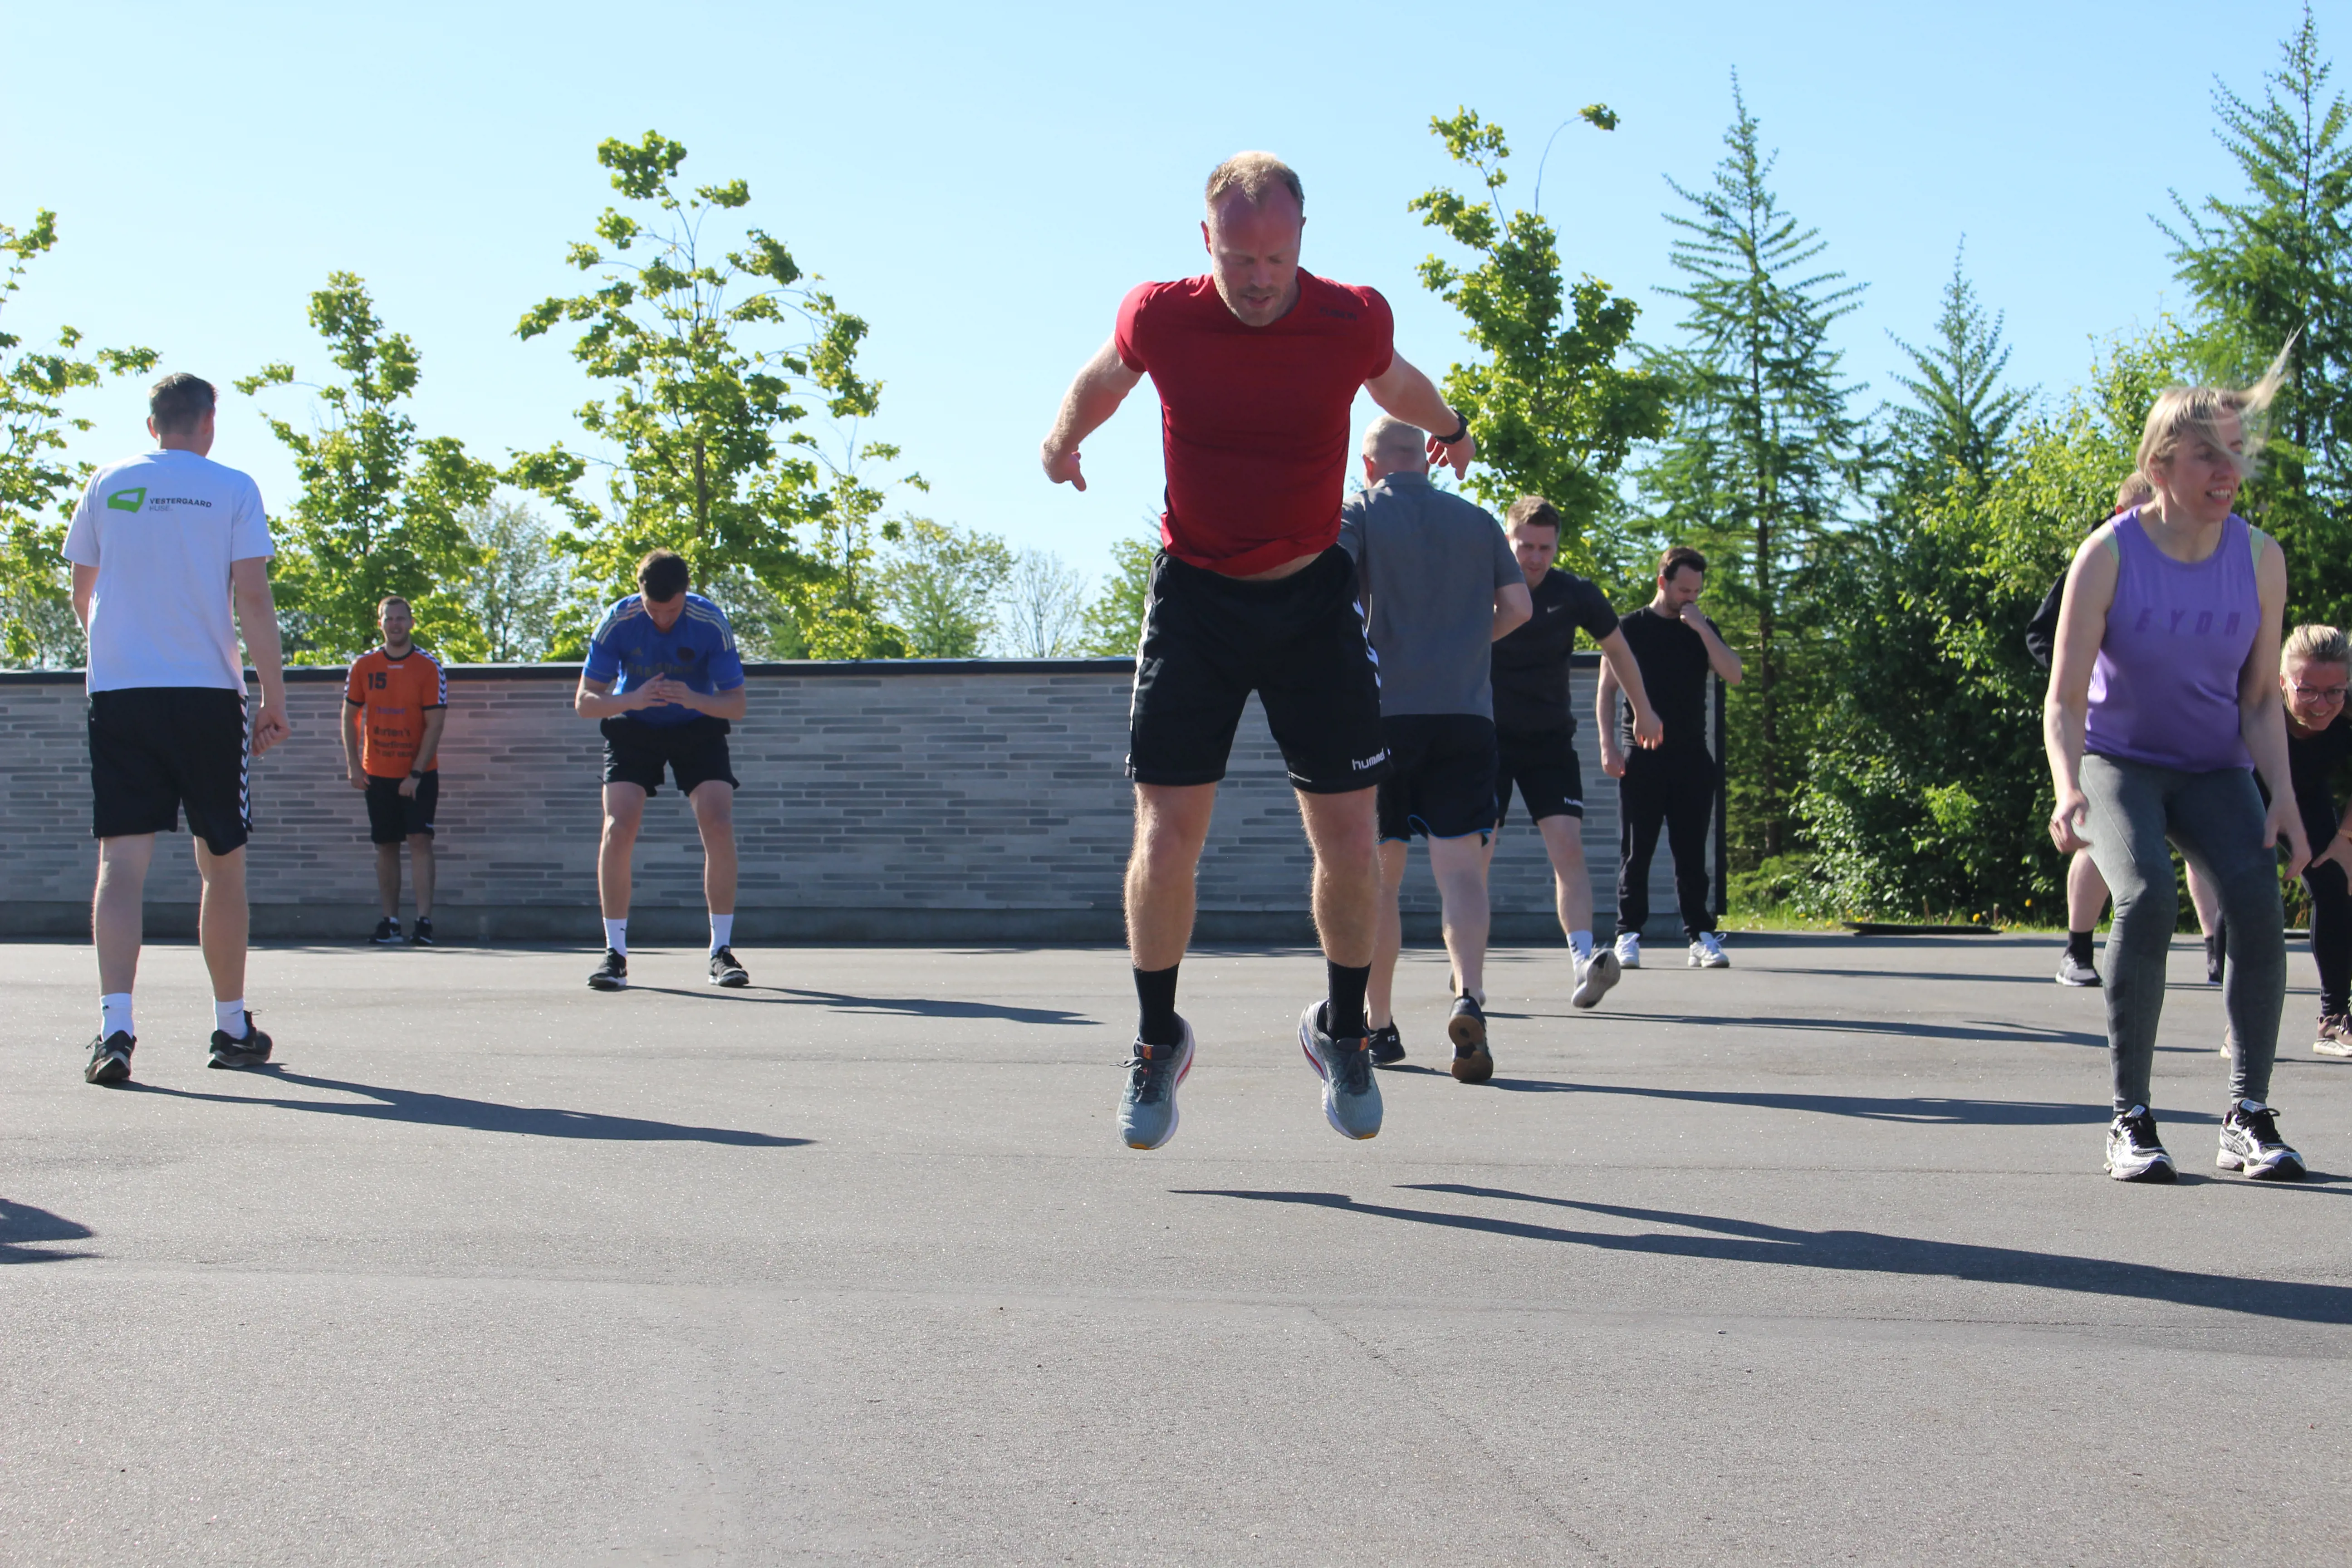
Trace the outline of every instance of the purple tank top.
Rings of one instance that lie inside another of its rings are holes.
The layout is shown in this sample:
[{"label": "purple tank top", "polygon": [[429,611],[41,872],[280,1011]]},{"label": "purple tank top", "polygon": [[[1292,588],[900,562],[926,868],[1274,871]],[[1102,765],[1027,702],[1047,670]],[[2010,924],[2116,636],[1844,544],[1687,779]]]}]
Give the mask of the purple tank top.
[{"label": "purple tank top", "polygon": [[2136,507],[2116,521],[2111,533],[2119,552],[2116,588],[2091,680],[2085,740],[2090,753],[2191,772],[2252,766],[2242,735],[2237,688],[2261,616],[2251,527],[2234,513],[2225,521],[2220,545],[2201,563],[2183,563],[2165,554],[2145,533]]}]

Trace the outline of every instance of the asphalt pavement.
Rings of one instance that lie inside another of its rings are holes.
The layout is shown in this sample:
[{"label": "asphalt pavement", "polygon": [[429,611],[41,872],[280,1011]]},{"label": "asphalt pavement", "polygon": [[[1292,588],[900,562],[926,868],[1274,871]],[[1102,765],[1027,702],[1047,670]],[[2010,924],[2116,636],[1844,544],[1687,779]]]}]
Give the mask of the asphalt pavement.
[{"label": "asphalt pavement", "polygon": [[79,1076],[97,1009],[86,948],[0,946],[11,1026],[0,1039],[0,1563],[2315,1563],[2344,1561],[2352,1470],[2352,1065],[2310,1053],[2311,960],[2295,952],[2274,1102],[2315,1174],[2301,1185],[2256,1184],[2214,1171],[2221,1014],[2193,941],[2176,945],[2157,1084],[2179,1186],[2121,1186],[2099,1173],[2107,1084],[2098,993],[2058,988],[2047,938],[1735,938],[1729,971],[1693,972],[1664,947],[1591,1015],[1571,1010],[1559,952],[1507,950],[1490,970],[1496,1081],[1470,1089],[1443,1073],[1444,956],[1409,952],[1398,986],[1409,1063],[1381,1076],[1386,1129],[1364,1144],[1328,1130],[1294,1030],[1323,973],[1311,951],[1196,952],[1180,1002],[1202,1040],[1171,1146],[1134,1153],[1111,1131],[1133,1013],[1124,955],[1106,950],[746,950],[753,989],[714,991],[697,950],[636,952],[628,994],[587,991],[588,951],[300,947],[257,952],[248,994],[278,1048],[268,1070],[207,1070],[208,995],[193,946],[148,949],[133,1085],[101,1090]]}]

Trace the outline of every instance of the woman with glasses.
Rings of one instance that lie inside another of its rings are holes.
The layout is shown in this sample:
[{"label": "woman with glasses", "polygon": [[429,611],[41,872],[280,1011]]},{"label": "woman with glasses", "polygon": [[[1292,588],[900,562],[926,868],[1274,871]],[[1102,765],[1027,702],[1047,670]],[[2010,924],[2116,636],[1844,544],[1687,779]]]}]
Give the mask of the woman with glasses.
[{"label": "woman with glasses", "polygon": [[2310,942],[2320,981],[2320,1013],[2313,1050],[2324,1055],[2352,1058],[2352,824],[2341,824],[2332,778],[2352,752],[2352,720],[2346,716],[2347,682],[2352,682],[2352,639],[2333,626],[2305,625],[2295,627],[2284,642],[2280,681],[2286,711],[2288,762],[2297,806],[2314,855],[2302,876],[2311,901]]},{"label": "woman with glasses", "polygon": [[[2097,529],[2077,552],[2069,573],[2043,721],[2055,798],[2049,832],[2063,854],[2089,846],[2115,900],[2105,994],[2115,1116],[2106,1141],[2107,1173],[2120,1181],[2171,1181],[2178,1173],[2158,1133],[2149,1089],[2177,901],[2168,846],[2175,846],[2220,895],[2230,964],[2222,992],[2231,1047],[2229,1093],[2216,1163],[2262,1180],[2301,1176],[2303,1159],[2280,1138],[2267,1097],[2284,988],[2284,942],[2275,845],[2284,839],[2291,876],[2309,857],[2289,774],[2285,719],[2276,683],[2287,576],[2283,552],[2232,510],[2259,448],[2262,420],[2285,377],[2284,352],[2253,389],[2168,387],[2147,414],[2136,465],[2154,490],[2151,499]],[[2253,781],[2257,768],[2272,791],[2267,806]]]}]

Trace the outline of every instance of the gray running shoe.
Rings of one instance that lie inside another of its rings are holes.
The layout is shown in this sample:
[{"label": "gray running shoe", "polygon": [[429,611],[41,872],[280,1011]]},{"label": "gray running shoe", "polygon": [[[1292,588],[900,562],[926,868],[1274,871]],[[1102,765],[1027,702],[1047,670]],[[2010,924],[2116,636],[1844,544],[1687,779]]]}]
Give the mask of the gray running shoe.
[{"label": "gray running shoe", "polygon": [[2107,1135],[2105,1166],[2108,1175],[2120,1182],[2168,1183],[2177,1180],[2177,1171],[2171,1157],[2160,1143],[2154,1118],[2145,1106],[2135,1106],[2114,1119]]},{"label": "gray running shoe", "polygon": [[732,953],[730,946],[723,946],[712,952],[709,963],[709,977],[711,984],[723,987],[737,988],[748,986],[750,983],[748,973]]},{"label": "gray running shoe", "polygon": [[589,988],[604,991],[620,991],[628,988],[626,958],[616,951],[608,947],[599,966],[588,978]]},{"label": "gray running shoe", "polygon": [[93,1040],[90,1058],[85,1069],[85,1079],[88,1083],[103,1085],[127,1081],[131,1076],[131,1058],[137,1041],[127,1032],[119,1030]]},{"label": "gray running shoe", "polygon": [[1171,1141],[1178,1127],[1177,1090],[1192,1064],[1196,1041],[1188,1022],[1179,1019],[1182,1037],[1176,1045],[1153,1047],[1136,1041],[1133,1055],[1124,1065],[1129,1072],[1122,1095],[1118,1117],[1119,1135],[1128,1147],[1141,1150],[1157,1150]]},{"label": "gray running shoe", "polygon": [[2318,1021],[2313,1049],[2317,1054],[2340,1058],[2352,1058],[2352,1019],[2342,1014],[2323,1016]]},{"label": "gray running shoe", "polygon": [[1616,953],[1612,948],[1595,948],[1589,958],[1577,967],[1577,982],[1570,999],[1571,1005],[1580,1009],[1590,1009],[1597,1005],[1604,994],[1617,984],[1622,976],[1622,967]]},{"label": "gray running shoe", "polygon": [[1398,1027],[1392,1021],[1391,1025],[1371,1030],[1369,1048],[1375,1067],[1393,1066],[1404,1061],[1406,1055]]},{"label": "gray running shoe", "polygon": [[2278,1136],[2273,1108],[2247,1099],[2233,1105],[2221,1122],[2217,1165],[2222,1169],[2241,1170],[2251,1180],[2299,1181],[2307,1172],[2301,1155]]},{"label": "gray running shoe", "polygon": [[1378,1135],[1383,1117],[1380,1090],[1373,1078],[1368,1037],[1360,1037],[1339,1042],[1325,1032],[1322,1020],[1326,1003],[1317,1002],[1302,1011],[1298,1035],[1303,1053],[1323,1083],[1322,1102],[1327,1120],[1344,1137],[1364,1141]]},{"label": "gray running shoe", "polygon": [[1457,998],[1448,1020],[1448,1035],[1455,1048],[1450,1070],[1456,1080],[1467,1084],[1481,1084],[1492,1079],[1494,1065],[1487,1043],[1486,1019],[1478,1001],[1465,994]]},{"label": "gray running shoe", "polygon": [[2070,948],[2063,953],[2061,963],[2055,974],[2056,982],[2062,985],[2073,987],[2101,987],[2103,984],[2101,976],[2093,964],[2078,961]]},{"label": "gray running shoe", "polygon": [[271,1037],[256,1026],[252,1013],[248,1010],[244,1014],[246,1032],[242,1038],[234,1038],[217,1027],[210,1036],[209,1067],[223,1068],[240,1068],[258,1066],[269,1061],[272,1047]]}]

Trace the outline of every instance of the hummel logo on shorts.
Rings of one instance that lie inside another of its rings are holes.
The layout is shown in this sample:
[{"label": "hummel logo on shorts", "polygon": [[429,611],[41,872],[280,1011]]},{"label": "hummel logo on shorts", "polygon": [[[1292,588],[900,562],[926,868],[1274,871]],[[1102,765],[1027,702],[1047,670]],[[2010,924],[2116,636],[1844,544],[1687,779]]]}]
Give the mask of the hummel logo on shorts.
[{"label": "hummel logo on shorts", "polygon": [[1363,771],[1378,765],[1389,760],[1391,752],[1384,749],[1371,757],[1352,762],[1350,766],[1356,771]]}]

